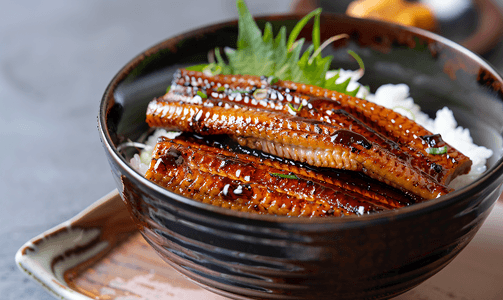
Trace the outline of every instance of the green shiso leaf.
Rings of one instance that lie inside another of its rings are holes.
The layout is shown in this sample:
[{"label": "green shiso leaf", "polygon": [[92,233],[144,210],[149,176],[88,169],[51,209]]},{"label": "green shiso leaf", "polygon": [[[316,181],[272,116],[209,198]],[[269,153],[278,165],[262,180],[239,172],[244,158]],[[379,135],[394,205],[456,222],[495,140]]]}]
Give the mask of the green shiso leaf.
[{"label": "green shiso leaf", "polygon": [[203,68],[203,72],[209,74],[213,75],[217,75],[222,73],[222,68],[220,65],[213,63],[209,63],[211,64],[205,65],[207,66]]},{"label": "green shiso leaf", "polygon": [[221,73],[224,74],[228,75],[229,74],[233,74],[231,67],[227,65],[221,55],[220,50],[221,49],[217,48],[215,50],[215,56],[217,61],[217,65],[221,68]]},{"label": "green shiso leaf", "polygon": [[[290,34],[287,45],[287,49],[290,49],[296,40],[298,36],[303,28],[309,21],[313,16],[316,16],[318,20],[318,24],[317,22],[318,28],[313,28],[313,45],[315,45],[316,49],[320,46],[319,25],[319,17],[321,13],[321,8],[319,8],[311,12],[300,20],[293,29]],[[238,0],[238,2],[243,2],[242,0]],[[315,26],[313,27],[316,27],[316,23]]]},{"label": "green shiso leaf", "polygon": [[[238,34],[237,49],[224,48],[228,61],[223,60],[219,48],[215,49],[215,63],[190,67],[189,70],[202,71],[227,75],[236,74],[242,74],[271,77],[283,80],[288,80],[300,83],[314,85],[354,96],[358,93],[358,88],[352,91],[347,90],[349,79],[342,83],[336,83],[339,74],[327,80],[326,74],[330,67],[333,56],[322,57],[321,52],[325,44],[320,48],[320,21],[321,9],[316,9],[301,19],[287,36],[286,26],[281,27],[275,38],[271,23],[266,23],[263,34],[257,25],[243,0],[235,0],[239,16],[238,23]],[[312,44],[302,53],[305,39],[297,39],[301,31],[309,21],[314,18],[312,37]]]},{"label": "green shiso leaf", "polygon": [[198,64],[200,65],[195,65],[186,67],[185,69],[189,70],[190,71],[196,71],[203,72],[204,68],[205,68],[209,65],[207,64]]}]

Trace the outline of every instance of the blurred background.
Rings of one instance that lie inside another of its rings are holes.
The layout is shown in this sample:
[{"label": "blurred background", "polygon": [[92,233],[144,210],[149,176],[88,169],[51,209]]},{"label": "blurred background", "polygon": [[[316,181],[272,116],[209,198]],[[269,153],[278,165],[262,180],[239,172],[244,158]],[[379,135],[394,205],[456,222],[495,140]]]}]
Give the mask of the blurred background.
[{"label": "blurred background", "polygon": [[[51,295],[20,272],[14,262],[15,252],[29,239],[70,218],[113,189],[114,185],[97,130],[97,118],[99,102],[107,84],[123,65],[135,56],[157,42],[192,29],[237,17],[234,0],[210,1],[203,0],[167,1],[93,0],[83,1],[2,1],[0,12],[0,132],[2,144],[0,151],[1,180],[0,185],[0,299],[52,299]],[[446,0],[442,1],[428,1],[436,13],[435,26],[433,30],[463,44],[483,56],[501,72],[503,68],[503,50],[501,44],[501,12],[503,0],[495,1]],[[247,4],[253,15],[276,14],[294,11],[304,12],[321,5],[325,11],[345,12],[350,1],[335,1],[248,0]]]}]

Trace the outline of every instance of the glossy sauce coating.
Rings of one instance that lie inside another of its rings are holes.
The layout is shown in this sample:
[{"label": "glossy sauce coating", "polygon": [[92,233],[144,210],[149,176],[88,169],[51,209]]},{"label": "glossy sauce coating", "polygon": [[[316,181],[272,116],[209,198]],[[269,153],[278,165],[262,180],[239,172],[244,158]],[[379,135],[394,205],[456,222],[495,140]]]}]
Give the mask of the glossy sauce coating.
[{"label": "glossy sauce coating", "polygon": [[[275,168],[295,174],[295,178],[344,191],[360,201],[370,201],[382,209],[391,209],[447,194],[452,190],[444,185],[457,175],[468,172],[472,162],[468,158],[444,142],[439,135],[432,134],[414,122],[388,109],[361,99],[312,86],[285,81],[279,81],[271,85],[266,77],[226,75],[208,76],[202,73],[182,69],[176,73],[170,91],[149,104],[147,112],[147,122],[149,126],[194,133],[205,137],[205,143],[193,138],[178,139],[175,147],[157,159],[157,168],[149,170],[153,181],[160,161],[164,163],[171,156],[181,158],[183,153],[192,153],[191,157],[184,158],[182,165],[173,160],[169,165],[186,175],[198,173],[209,180],[215,176],[237,180],[243,179],[219,172],[215,164],[225,157],[232,165],[247,166],[261,176],[247,183],[247,190],[242,193],[251,197],[257,194],[253,187],[272,184],[274,180],[265,174],[263,168]],[[293,185],[280,191],[290,197],[314,200]],[[384,184],[380,189],[364,183],[353,174],[362,173]],[[432,155],[427,149],[446,147],[446,155]],[[215,136],[227,136],[226,143],[211,142]],[[349,174],[336,174],[327,170],[343,170]],[[311,210],[300,214],[321,215]],[[279,197],[276,190],[266,197]],[[329,194],[318,191],[321,198]],[[231,197],[220,193],[222,199]],[[169,188],[169,184],[163,181],[162,185]],[[391,187],[401,190],[394,192]],[[201,158],[196,163],[195,157]],[[341,215],[350,213],[346,210]]]},{"label": "glossy sauce coating", "polygon": [[323,183],[315,179],[306,178],[300,174],[296,175],[263,163],[251,163],[234,155],[226,155],[206,149],[201,149],[198,145],[175,140],[159,142],[154,150],[153,159],[147,172],[146,178],[163,186],[172,191],[202,202],[237,210],[262,214],[266,213],[278,215],[299,216],[339,216],[355,214],[363,214],[380,211],[391,208],[390,206],[372,204],[372,199],[365,196],[328,183]]},{"label": "glossy sauce coating", "polygon": [[[276,110],[288,113],[294,113],[299,116],[318,120],[332,124],[336,124],[362,134],[385,149],[431,176],[440,183],[446,185],[455,177],[469,172],[471,164],[470,159],[444,142],[436,147],[447,147],[447,153],[443,155],[436,155],[428,153],[426,149],[432,147],[421,137],[433,134],[413,121],[391,110],[365,100],[313,86],[286,81],[279,81],[273,86],[268,85],[266,79],[248,75],[240,76],[230,76],[224,75],[208,76],[200,72],[187,71],[182,69],[176,75],[173,84],[173,93],[182,100],[184,96],[191,97],[196,89],[207,89],[208,97],[265,110]],[[252,95],[258,88],[267,90],[266,98],[257,100]],[[243,93],[228,93],[229,90],[238,90]],[[176,87],[185,87],[182,90]]]},{"label": "glossy sauce coating", "polygon": [[[147,112],[147,123],[151,126],[197,133],[204,135],[227,134],[235,137],[240,144],[268,152],[275,155],[311,164],[315,166],[336,168],[363,172],[373,178],[427,199],[435,198],[448,192],[447,188],[435,182],[431,177],[416,169],[374,144],[369,148],[369,144],[364,137],[337,126],[276,112],[258,110],[248,107],[226,107],[214,106],[211,102],[189,103],[161,99],[152,101],[149,105]],[[350,135],[355,138],[341,139],[340,135],[346,136]]]},{"label": "glossy sauce coating", "polygon": [[[264,152],[242,147],[238,144],[231,141],[228,137],[222,136],[217,136],[205,137],[201,136],[185,134],[176,138],[176,143],[188,148],[195,149],[212,154],[220,154],[229,157],[234,157],[246,162],[255,167],[262,165],[275,168],[305,178],[323,183],[332,185],[363,195],[368,198],[372,199],[373,203],[385,207],[397,208],[409,205],[418,202],[425,200],[412,194],[406,194],[370,178],[360,173],[330,168],[318,168],[310,166],[306,164],[272,155]],[[169,139],[163,139],[159,141],[167,142]]]},{"label": "glossy sauce coating", "polygon": [[416,150],[417,155],[414,158],[420,159],[425,156],[428,159],[426,163],[429,167],[428,174],[432,176],[439,182],[443,184],[449,184],[451,180],[459,175],[469,173],[472,163],[470,159],[446,143],[443,142],[436,147],[447,147],[447,153],[444,155],[439,155],[429,154],[426,150],[430,146],[420,137],[432,135],[428,130],[404,116],[394,111],[368,101],[336,92],[309,85],[299,85],[288,81],[284,81],[279,84],[284,87],[297,88],[298,92],[311,96],[320,97],[325,97],[336,101],[325,102],[325,106],[326,110],[335,109],[343,109],[357,118],[378,132],[389,138],[398,142],[404,147]]}]

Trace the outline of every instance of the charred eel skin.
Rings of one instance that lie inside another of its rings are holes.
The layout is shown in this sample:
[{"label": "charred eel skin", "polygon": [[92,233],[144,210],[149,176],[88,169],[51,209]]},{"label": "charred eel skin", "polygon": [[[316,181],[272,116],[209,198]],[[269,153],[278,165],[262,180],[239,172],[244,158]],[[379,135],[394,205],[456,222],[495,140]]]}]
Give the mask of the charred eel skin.
[{"label": "charred eel skin", "polygon": [[[341,123],[341,114],[346,114],[346,120],[352,119],[364,124],[364,128],[376,137],[376,141],[380,141],[381,146],[394,148],[399,147],[401,154],[393,153],[407,160],[415,167],[420,169],[431,176],[440,183],[446,185],[457,176],[469,172],[471,165],[470,159],[443,141],[440,136],[434,135],[413,121],[389,109],[365,100],[313,86],[286,81],[278,81],[273,86],[269,85],[265,77],[226,75],[207,76],[203,73],[181,69],[176,74],[172,85],[179,95],[181,90],[175,88],[180,87],[186,88],[182,91],[188,96],[196,89],[206,90],[209,97],[214,97],[227,101],[238,102],[242,105],[254,106],[260,109],[290,111],[289,106],[299,110],[296,115],[332,123]],[[429,154],[426,149],[430,147],[443,147],[447,147],[447,153],[443,155]],[[267,98],[258,100],[251,95],[258,89],[268,89]],[[234,93],[228,93],[229,90],[240,90],[244,92],[236,97]],[[222,87],[226,88],[224,92],[216,90]]]},{"label": "charred eel skin", "polygon": [[248,107],[221,107],[194,97],[194,103],[187,103],[162,99],[155,100],[150,103],[147,110],[147,123],[152,127],[159,127],[171,130],[179,130],[187,132],[195,132],[202,135],[212,135],[225,134],[233,136],[243,145],[268,152],[275,155],[303,162],[319,167],[329,167],[362,172],[373,178],[399,189],[407,191],[426,199],[431,199],[449,193],[449,189],[433,180],[430,176],[421,171],[411,167],[408,163],[398,158],[375,144],[369,142],[364,136],[338,126],[304,118],[288,115],[281,112],[259,110]]},{"label": "charred eel skin", "polygon": [[[322,109],[312,105],[318,105],[321,99],[315,99],[315,101],[309,102],[296,96],[294,99],[299,103],[302,101],[310,108],[306,109],[302,104],[296,104],[296,107],[270,99],[265,98],[258,100],[245,95],[244,97],[239,93],[233,93],[229,94],[218,92],[211,92],[211,95],[207,98],[206,102],[211,101],[211,105],[236,108],[245,106],[255,108],[260,110],[277,111],[283,112],[288,115],[293,114],[302,117],[330,124],[335,124],[340,127],[362,135],[369,141],[377,144],[384,149],[423,171],[430,171],[427,158],[422,157],[421,154],[412,156],[409,148],[405,148],[406,151],[402,152],[400,145],[376,132],[372,129],[342,109],[328,111],[325,115],[318,113]],[[162,99],[179,101],[187,103],[194,103],[194,98],[197,94],[194,89],[182,87],[178,85],[173,87],[173,89],[162,98]]]},{"label": "charred eel skin", "polygon": [[272,167],[268,164],[258,163],[253,164],[239,156],[209,149],[201,149],[200,145],[177,140],[165,140],[156,144],[150,166],[146,174],[146,178],[166,188],[171,191],[201,202],[245,212],[292,216],[303,216],[308,217],[319,216],[323,217],[332,216],[358,215],[381,211],[392,207],[373,204],[373,200],[363,195],[343,188]]},{"label": "charred eel skin", "polygon": [[[387,208],[398,208],[425,200],[412,194],[406,194],[389,186],[360,174],[360,173],[334,169],[324,169],[314,168],[305,164],[271,155],[262,152],[244,148],[229,141],[229,139],[222,136],[209,139],[205,139],[201,137],[182,135],[176,138],[176,143],[187,148],[205,152],[209,155],[220,155],[228,157],[232,157],[248,163],[256,167],[265,166],[278,169],[291,174],[324,184],[332,185],[338,188],[360,194],[367,198],[371,199],[377,205]],[[163,138],[159,141],[167,142],[169,139]],[[200,166],[204,166],[202,161]]]}]

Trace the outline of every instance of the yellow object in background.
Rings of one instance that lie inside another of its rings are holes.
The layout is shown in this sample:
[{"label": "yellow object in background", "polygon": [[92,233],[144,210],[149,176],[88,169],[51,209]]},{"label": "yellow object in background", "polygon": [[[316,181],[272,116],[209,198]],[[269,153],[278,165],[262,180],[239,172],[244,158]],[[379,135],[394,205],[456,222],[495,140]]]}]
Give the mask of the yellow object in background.
[{"label": "yellow object in background", "polygon": [[353,17],[376,19],[392,22],[407,26],[413,26],[432,31],[436,29],[436,21],[433,12],[425,4],[408,2],[404,0],[358,0],[351,2],[347,9],[346,14]]}]

